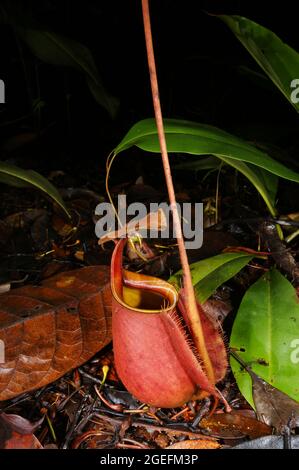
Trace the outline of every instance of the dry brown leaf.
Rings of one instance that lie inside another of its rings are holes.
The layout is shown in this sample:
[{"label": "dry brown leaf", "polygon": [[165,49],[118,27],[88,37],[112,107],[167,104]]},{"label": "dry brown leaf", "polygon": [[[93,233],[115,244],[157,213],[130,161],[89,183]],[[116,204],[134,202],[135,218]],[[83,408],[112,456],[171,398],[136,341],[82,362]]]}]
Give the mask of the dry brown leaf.
[{"label": "dry brown leaf", "polygon": [[216,449],[220,448],[220,444],[216,441],[211,439],[191,439],[193,440],[188,440],[177,442],[165,448],[168,449]]},{"label": "dry brown leaf", "polygon": [[111,294],[109,280],[109,268],[105,266],[93,266],[63,273],[48,279],[40,286],[34,286],[30,285],[15,289],[0,296],[0,340],[4,342],[5,362],[0,364],[0,400],[6,400],[22,393],[38,388],[56,380],[70,370],[85,362],[111,341]]},{"label": "dry brown leaf", "polygon": [[119,230],[110,232],[99,239],[98,244],[102,245],[106,242],[121,238],[125,238],[130,235],[137,233],[142,230],[147,230],[149,229],[163,231],[167,226],[166,216],[161,208],[156,212],[152,212],[148,214],[143,218],[137,221],[133,220],[125,225]]},{"label": "dry brown leaf", "polygon": [[254,372],[239,356],[235,351],[231,351],[232,356],[237,360],[248,373],[250,375],[252,382],[252,393],[257,415],[259,420],[269,426],[272,426],[277,432],[282,433],[288,428],[294,428],[299,426],[299,402],[294,400],[286,394],[271,385]]},{"label": "dry brown leaf", "polygon": [[270,426],[272,426],[279,432],[283,432],[286,427],[294,428],[299,426],[299,403],[265,381],[252,371],[247,370],[251,374],[252,381],[253,399],[255,404],[257,415],[260,420]]},{"label": "dry brown leaf", "polygon": [[200,425],[202,428],[210,430],[214,434],[216,434],[220,437],[224,438],[230,436],[240,437],[241,436],[247,436],[253,439],[258,438],[258,437],[271,434],[272,430],[269,426],[256,419],[245,416],[233,411],[230,413],[215,414],[208,418],[201,419]]},{"label": "dry brown leaf", "polygon": [[7,414],[3,412],[0,415],[0,449],[33,449],[42,448],[42,446],[38,439],[34,436],[33,432],[39,427],[43,419],[40,420],[36,423],[32,423],[26,419],[18,415],[12,414]]}]

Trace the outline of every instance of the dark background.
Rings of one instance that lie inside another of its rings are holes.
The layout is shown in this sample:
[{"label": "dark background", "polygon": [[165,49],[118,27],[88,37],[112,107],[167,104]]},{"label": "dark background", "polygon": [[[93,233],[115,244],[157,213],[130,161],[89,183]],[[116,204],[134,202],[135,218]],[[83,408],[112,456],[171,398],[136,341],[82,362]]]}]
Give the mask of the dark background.
[{"label": "dark background", "polygon": [[[40,29],[51,30],[80,42],[89,48],[93,55],[106,88],[120,102],[119,113],[114,120],[97,104],[86,85],[83,75],[73,70],[46,64],[36,59],[25,45],[17,39],[11,24],[0,24],[0,45],[1,49],[0,76],[6,83],[6,104],[0,106],[0,121],[1,157],[26,168],[32,168],[46,175],[53,170],[63,170],[76,177],[76,184],[89,186],[91,179],[103,180],[105,159],[131,126],[140,119],[153,116],[141,13],[141,1],[132,0],[112,1],[87,0],[83,1],[59,0],[6,1],[0,1],[0,16],[9,3],[18,22],[24,25],[36,24]],[[224,23],[207,13],[243,15],[271,29],[290,45],[299,51],[298,21],[293,2],[254,2],[242,0],[202,1],[152,0],[150,3],[161,98],[164,116],[187,119],[215,125],[255,142],[269,143],[296,156],[297,150],[297,114],[271,82],[256,82],[239,68],[244,66],[261,73],[258,66]],[[116,182],[132,180],[142,174],[151,183],[158,178],[162,184],[163,178],[159,161],[151,156],[132,151],[116,163],[112,178]],[[20,133],[31,131],[38,132],[38,139],[16,151],[7,151],[7,141]],[[37,86],[44,104],[38,129],[32,111],[32,104],[37,95]],[[66,95],[71,95],[67,116]],[[38,85],[36,82],[36,68],[38,68]]]}]

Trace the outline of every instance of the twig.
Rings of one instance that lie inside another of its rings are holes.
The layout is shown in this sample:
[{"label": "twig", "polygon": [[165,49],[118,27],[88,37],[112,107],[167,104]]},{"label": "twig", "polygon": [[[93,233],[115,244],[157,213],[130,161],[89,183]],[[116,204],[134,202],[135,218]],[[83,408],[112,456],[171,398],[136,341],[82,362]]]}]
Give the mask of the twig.
[{"label": "twig", "polygon": [[152,448],[148,445],[143,444],[135,440],[125,438],[122,443],[120,443],[116,444],[116,448],[120,448],[137,449],[137,448],[144,449],[150,449]]},{"label": "twig", "polygon": [[[150,431],[154,431],[163,432],[176,436],[180,434],[189,437],[200,439],[208,439],[215,440],[215,438],[209,436],[201,433],[197,432],[191,430],[183,429],[183,425],[180,429],[180,425],[177,425],[177,427],[173,427],[165,425],[162,426],[154,424],[151,424],[145,421],[133,421],[131,424],[132,427],[143,427]],[[93,416],[106,421],[107,419],[116,425],[122,425],[123,419],[119,417],[114,417],[108,416],[103,413],[94,412]]]},{"label": "twig", "polygon": [[145,36],[149,69],[153,103],[161,152],[164,171],[168,193],[171,208],[173,216],[173,221],[177,239],[181,264],[182,265],[184,286],[186,297],[187,310],[195,346],[199,353],[203,363],[206,374],[212,385],[215,382],[213,369],[209,355],[207,351],[200,318],[197,307],[188,260],[183,238],[181,224],[177,207],[175,194],[169,160],[167,149],[161,108],[159,96],[159,92],[154,53],[151,28],[148,0],[142,0],[142,6]]},{"label": "twig", "polygon": [[62,449],[67,449],[71,440],[76,427],[78,423],[84,408],[86,404],[89,399],[89,395],[87,393],[83,398],[81,403],[78,409],[71,425],[65,437],[64,444],[63,442]]},{"label": "twig", "polygon": [[78,368],[80,374],[84,377],[90,380],[96,384],[101,385],[102,385],[102,381],[101,380],[86,372],[80,367],[79,370]]},{"label": "twig", "polygon": [[203,401],[202,405],[199,411],[196,415],[191,424],[191,426],[195,429],[197,428],[200,422],[203,418],[203,417],[209,413],[210,405],[211,405],[211,401],[207,396]]}]

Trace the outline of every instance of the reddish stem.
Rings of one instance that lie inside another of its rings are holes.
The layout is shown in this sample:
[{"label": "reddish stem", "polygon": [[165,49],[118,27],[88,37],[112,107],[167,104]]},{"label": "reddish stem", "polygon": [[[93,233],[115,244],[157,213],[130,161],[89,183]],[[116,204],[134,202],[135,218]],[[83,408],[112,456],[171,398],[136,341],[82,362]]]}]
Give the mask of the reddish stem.
[{"label": "reddish stem", "polygon": [[183,272],[183,282],[186,295],[186,301],[194,343],[201,357],[207,376],[212,384],[214,384],[214,372],[206,347],[199,314],[198,315],[196,300],[194,292],[189,264],[182,234],[181,224],[177,207],[175,194],[167,149],[161,108],[159,96],[159,92],[154,53],[148,0],[142,0],[142,7],[145,36],[149,70],[155,116],[161,152],[164,171],[168,193],[178,245],[181,264]]}]

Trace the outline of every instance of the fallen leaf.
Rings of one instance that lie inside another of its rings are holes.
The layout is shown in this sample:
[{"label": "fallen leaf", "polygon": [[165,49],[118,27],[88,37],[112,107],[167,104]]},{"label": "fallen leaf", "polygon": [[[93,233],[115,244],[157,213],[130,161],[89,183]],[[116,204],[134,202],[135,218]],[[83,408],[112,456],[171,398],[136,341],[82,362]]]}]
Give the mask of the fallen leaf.
[{"label": "fallen leaf", "polygon": [[105,266],[89,266],[81,269],[65,272],[48,279],[40,286],[29,285],[12,290],[0,296],[0,340],[4,343],[5,362],[0,363],[0,400],[6,400],[25,392],[38,388],[54,381],[70,370],[84,363],[111,341],[111,294],[109,282],[109,269]]},{"label": "fallen leaf", "polygon": [[142,231],[149,229],[163,231],[167,226],[166,217],[162,209],[160,209],[156,212],[152,212],[148,214],[143,218],[136,221],[135,218],[131,221],[126,224],[120,229],[116,231],[113,231],[103,236],[99,239],[98,244],[101,245],[109,241],[121,238],[125,238],[129,235],[133,235]]},{"label": "fallen leaf", "polygon": [[250,375],[251,375],[253,386],[253,397],[257,414],[259,419],[270,426],[272,426],[279,432],[283,432],[287,426],[293,428],[299,426],[299,403],[291,398],[287,395],[269,384],[251,371]]},{"label": "fallen leaf", "polygon": [[42,448],[42,446],[38,439],[33,435],[32,434],[28,434],[24,435],[13,432],[10,439],[5,443],[4,449],[38,449]]},{"label": "fallen leaf", "polygon": [[201,428],[208,429],[213,433],[224,439],[229,436],[239,437],[242,436],[247,436],[252,439],[271,434],[272,430],[269,426],[256,419],[245,416],[234,411],[230,413],[215,414],[210,417],[202,419],[200,423]]},{"label": "fallen leaf", "polygon": [[36,423],[32,423],[28,420],[18,415],[12,414],[7,414],[3,412],[0,415],[0,449],[33,449],[42,448],[42,446],[38,439],[34,436],[33,432],[39,427],[43,420],[43,418]]},{"label": "fallen leaf", "polygon": [[215,449],[220,448],[220,444],[216,441],[211,439],[191,439],[193,440],[188,440],[177,442],[165,448],[168,449]]},{"label": "fallen leaf", "polygon": [[274,427],[277,432],[280,433],[284,432],[288,428],[294,428],[299,426],[299,403],[291,398],[286,394],[271,385],[259,376],[234,352],[232,352],[233,357],[237,360],[250,376],[252,381],[252,393],[258,419],[268,425]]}]

